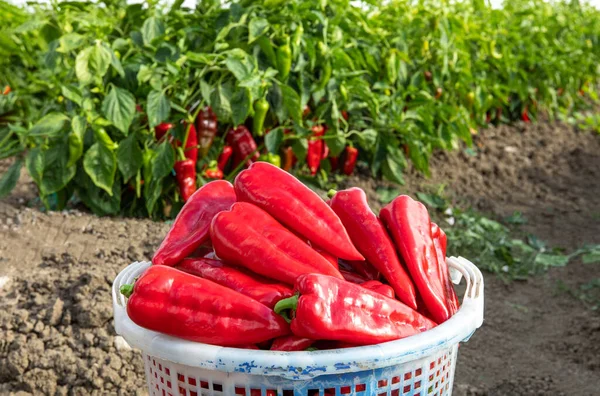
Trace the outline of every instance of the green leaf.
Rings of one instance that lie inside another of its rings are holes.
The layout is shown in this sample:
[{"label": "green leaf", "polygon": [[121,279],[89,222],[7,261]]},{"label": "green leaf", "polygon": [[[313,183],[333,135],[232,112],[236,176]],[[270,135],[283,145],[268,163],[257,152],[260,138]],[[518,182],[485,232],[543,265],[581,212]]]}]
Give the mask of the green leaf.
[{"label": "green leaf", "polygon": [[249,114],[252,106],[252,101],[250,93],[248,89],[244,88],[237,90],[233,96],[231,102],[231,108],[234,127],[241,124],[245,121]]},{"label": "green leaf", "polygon": [[416,195],[418,200],[430,208],[436,209],[440,210],[445,208],[447,205],[446,201],[440,196],[436,194],[426,194],[428,193],[417,192]]},{"label": "green leaf", "polygon": [[124,78],[126,77],[126,74],[120,61],[116,56],[114,52],[115,51],[109,50],[111,54],[111,65],[123,79]]},{"label": "green leaf", "polygon": [[117,161],[118,167],[123,177],[123,181],[126,182],[137,173],[139,169],[141,169],[143,162],[143,154],[141,149],[134,134],[132,134],[120,142],[117,151]]},{"label": "green leaf", "polygon": [[297,158],[302,159],[306,158],[307,153],[308,149],[308,143],[307,139],[297,139],[291,145],[293,152]]},{"label": "green leaf", "polygon": [[75,175],[76,171],[76,166],[67,166],[69,158],[69,149],[67,144],[61,142],[56,144],[44,152],[43,159],[43,169],[41,182],[39,185],[41,195],[47,196],[64,188]]},{"label": "green leaf", "polygon": [[69,33],[59,38],[59,46],[56,51],[62,53],[67,53],[78,48],[85,43],[85,36],[81,35],[77,33]]},{"label": "green leaf", "polygon": [[375,190],[382,204],[386,204],[390,202],[394,199],[399,195],[400,195],[400,191],[397,188],[393,187],[379,187]]},{"label": "green leaf", "polygon": [[159,180],[165,177],[170,173],[174,166],[175,160],[175,152],[171,144],[165,141],[161,144],[158,147],[152,163],[152,180]]},{"label": "green leaf", "polygon": [[[345,136],[341,133],[333,134],[326,134],[327,139],[325,141],[330,150],[332,156],[339,156],[345,148],[346,142]],[[331,138],[332,135],[335,138]]]},{"label": "green leaf", "polygon": [[102,44],[98,42],[92,48],[89,58],[89,67],[95,70],[97,76],[102,77],[106,74],[111,63],[111,51]]},{"label": "green leaf", "polygon": [[95,185],[107,192],[111,196],[117,165],[116,156],[114,152],[99,142],[97,142],[91,146],[85,154],[83,162],[84,169]]},{"label": "green leaf", "polygon": [[75,70],[77,78],[84,84],[88,84],[92,81],[93,77],[89,67],[89,61],[93,47],[89,47],[79,52],[76,58],[75,66]]},{"label": "green leaf", "polygon": [[210,99],[210,103],[213,110],[217,116],[220,122],[227,123],[232,119],[232,111],[230,102],[226,95],[225,95],[221,85],[217,85],[216,89],[211,92]]},{"label": "green leaf", "polygon": [[141,31],[144,43],[144,44],[148,45],[152,43],[154,39],[155,39],[163,35],[165,31],[165,28],[161,20],[155,17],[149,17],[144,23]]},{"label": "green leaf", "polygon": [[164,121],[168,119],[170,111],[170,102],[164,92],[158,91],[151,91],[148,96],[147,103],[147,111],[149,122],[151,127],[154,127]]},{"label": "green leaf", "polygon": [[241,50],[230,51],[230,55],[226,58],[225,62],[226,66],[231,73],[235,76],[238,81],[242,81],[250,78],[252,74],[254,69],[254,65],[249,55]]},{"label": "green leaf", "polygon": [[83,101],[82,93],[81,92],[78,88],[71,85],[62,85],[61,88],[62,94],[64,97],[81,106]]},{"label": "green leaf", "polygon": [[283,131],[281,128],[277,128],[267,133],[264,140],[265,146],[270,153],[278,153],[281,144],[283,140]]},{"label": "green leaf", "polygon": [[33,126],[29,132],[30,136],[50,136],[54,135],[58,133],[65,127],[66,123],[69,119],[66,115],[58,112],[54,112],[48,114],[41,119]]},{"label": "green leaf", "polygon": [[120,130],[126,135],[135,115],[135,98],[131,93],[123,89],[113,86],[104,100],[102,106],[102,110],[105,116]]},{"label": "green leaf", "polygon": [[6,197],[15,187],[20,175],[20,171],[23,164],[23,160],[19,157],[0,178],[0,198]]},{"label": "green leaf", "polygon": [[34,148],[27,153],[26,160],[26,167],[31,177],[35,183],[39,186],[41,185],[43,176],[44,168],[44,155],[43,151],[39,148]]},{"label": "green leaf", "polygon": [[77,133],[83,140],[87,126],[87,122],[84,116],[77,116],[72,119],[71,125],[72,129],[75,133]]},{"label": "green leaf", "polygon": [[152,216],[156,203],[160,197],[162,193],[162,184],[160,180],[156,180],[152,179],[149,183],[144,183],[144,195],[147,212]]},{"label": "green leaf", "polygon": [[287,85],[281,85],[281,90],[283,99],[283,103],[285,108],[289,114],[292,119],[296,122],[300,124],[302,123],[302,109],[300,97],[296,91],[292,88]]},{"label": "green leaf", "polygon": [[403,175],[403,171],[406,166],[406,162],[405,158],[403,154],[399,148],[389,144],[387,156],[383,162],[382,167],[382,172],[384,177],[391,181],[393,181],[403,185],[404,183]]},{"label": "green leaf", "polygon": [[266,19],[262,18],[255,17],[250,20],[248,28],[249,29],[248,38],[248,43],[250,44],[267,31],[269,27],[269,23]]},{"label": "green leaf", "polygon": [[211,89],[210,85],[203,80],[201,80],[200,83],[200,87],[201,93],[203,98],[206,103],[210,104]]},{"label": "green leaf", "polygon": [[600,250],[596,250],[589,253],[587,253],[582,256],[582,260],[584,264],[590,264],[600,262]]},{"label": "green leaf", "polygon": [[119,212],[121,204],[121,182],[118,180],[113,183],[111,194],[109,194],[95,185],[89,177],[83,173],[84,176],[80,179],[78,174],[77,195],[85,205],[91,209],[94,214],[101,216],[116,214]]},{"label": "green leaf", "polygon": [[146,65],[141,65],[137,74],[137,81],[141,84],[145,83],[149,81],[153,75],[153,69]]}]

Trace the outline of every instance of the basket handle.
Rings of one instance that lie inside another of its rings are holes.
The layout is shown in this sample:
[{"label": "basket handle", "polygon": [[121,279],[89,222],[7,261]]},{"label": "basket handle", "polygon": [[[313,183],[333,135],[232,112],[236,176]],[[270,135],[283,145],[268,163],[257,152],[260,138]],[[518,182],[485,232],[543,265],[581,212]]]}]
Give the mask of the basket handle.
[{"label": "basket handle", "polygon": [[[473,310],[476,315],[473,315],[475,328],[473,331],[481,326],[483,322],[484,310],[484,280],[481,271],[472,263],[468,260],[460,256],[458,257],[451,257],[447,258],[447,263],[450,269],[451,280],[457,285],[464,276],[466,283],[466,289],[461,308],[467,310]],[[471,337],[469,335],[462,341],[466,341]]]}]

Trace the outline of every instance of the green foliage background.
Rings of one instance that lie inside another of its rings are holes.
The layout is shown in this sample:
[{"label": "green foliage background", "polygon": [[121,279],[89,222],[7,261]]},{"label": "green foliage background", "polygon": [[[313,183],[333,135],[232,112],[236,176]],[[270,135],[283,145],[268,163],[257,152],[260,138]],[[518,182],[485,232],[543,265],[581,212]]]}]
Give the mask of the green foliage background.
[{"label": "green foliage background", "polygon": [[[262,148],[274,153],[290,145],[299,159],[296,171],[301,173],[312,123],[327,123],[326,143],[335,157],[350,143],[360,148],[360,160],[366,162],[374,175],[400,182],[408,159],[422,172],[428,173],[428,159],[434,149],[454,149],[462,142],[470,143],[472,130],[492,123],[516,121],[526,112],[533,120],[541,110],[553,117],[565,118],[595,101],[600,61],[600,11],[577,1],[514,0],[495,10],[482,0],[449,2],[437,0],[350,3],[346,0],[292,1],[199,1],[195,9],[183,9],[180,1],[168,7],[152,2],[133,4],[116,0],[99,2],[64,2],[34,6],[31,12],[0,2],[4,22],[0,28],[0,86],[9,85],[13,92],[0,96],[0,158],[18,157],[13,166],[0,178],[0,197],[10,192],[23,165],[37,184],[42,201],[60,208],[74,195],[96,213],[162,216],[165,208],[180,204],[172,170],[177,155],[166,139],[156,141],[152,127],[166,120],[177,126],[171,133],[183,141],[187,133],[183,121],[192,122],[202,105],[211,105],[219,119],[219,137],[199,168],[218,156],[226,129],[244,123],[251,125],[253,102],[265,96],[271,105],[265,126],[272,130]],[[289,44],[292,57],[289,75],[280,54]],[[313,110],[306,120],[301,116],[305,104]],[[323,175],[330,169],[327,161],[322,161]],[[340,112],[348,111],[347,122]]]}]

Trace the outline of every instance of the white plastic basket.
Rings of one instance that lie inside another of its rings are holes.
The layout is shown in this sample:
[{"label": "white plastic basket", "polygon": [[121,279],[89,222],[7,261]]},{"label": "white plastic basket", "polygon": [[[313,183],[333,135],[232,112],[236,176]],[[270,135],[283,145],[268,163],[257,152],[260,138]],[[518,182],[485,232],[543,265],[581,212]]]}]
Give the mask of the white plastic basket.
[{"label": "white plastic basket", "polygon": [[220,395],[271,396],[329,396],[353,395],[400,396],[451,395],[459,342],[467,341],[472,334],[483,323],[484,284],[482,274],[475,265],[463,258],[450,257],[448,261],[452,281],[457,284],[465,277],[466,289],[460,310],[446,322],[426,332],[400,340],[369,346],[342,349],[304,352],[281,352],[237,349],[191,342],[142,328],[130,320],[125,309],[126,299],[118,292],[121,285],[130,283],[152,264],[145,262],[137,262],[130,265],[117,276],[113,284],[113,303],[116,332],[132,346],[141,350],[144,359],[149,395],[181,395],[191,396]]}]

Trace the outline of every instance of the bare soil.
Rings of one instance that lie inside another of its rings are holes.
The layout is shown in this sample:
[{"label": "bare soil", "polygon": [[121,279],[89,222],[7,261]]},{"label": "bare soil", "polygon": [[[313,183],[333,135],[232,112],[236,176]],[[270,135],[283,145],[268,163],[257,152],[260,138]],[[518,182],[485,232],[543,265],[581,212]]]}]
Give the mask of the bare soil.
[{"label": "bare soil", "polygon": [[[45,213],[36,208],[35,188],[24,174],[16,190],[0,203],[0,394],[35,394],[64,395],[144,393],[145,378],[140,353],[129,349],[113,331],[110,284],[118,272],[132,261],[149,259],[169,226],[147,220],[120,218],[101,218],[76,210]],[[435,154],[429,180],[410,171],[402,191],[411,194],[444,184],[452,198],[498,218],[520,210],[528,220],[523,229],[552,244],[573,250],[585,243],[600,243],[600,137],[576,132],[565,124],[543,123],[486,129],[475,140],[475,157],[462,151]],[[563,291],[565,286],[574,290],[591,279],[600,277],[600,267],[575,261],[564,268],[557,268],[527,281],[507,284],[490,274],[486,278],[486,315],[483,327],[466,343],[461,346],[454,391],[455,395],[595,395],[600,387],[600,312],[589,310],[582,302]],[[374,207],[381,208],[374,189],[386,183],[358,175],[345,182],[365,188]],[[0,164],[1,173],[9,164],[5,162]]]}]

